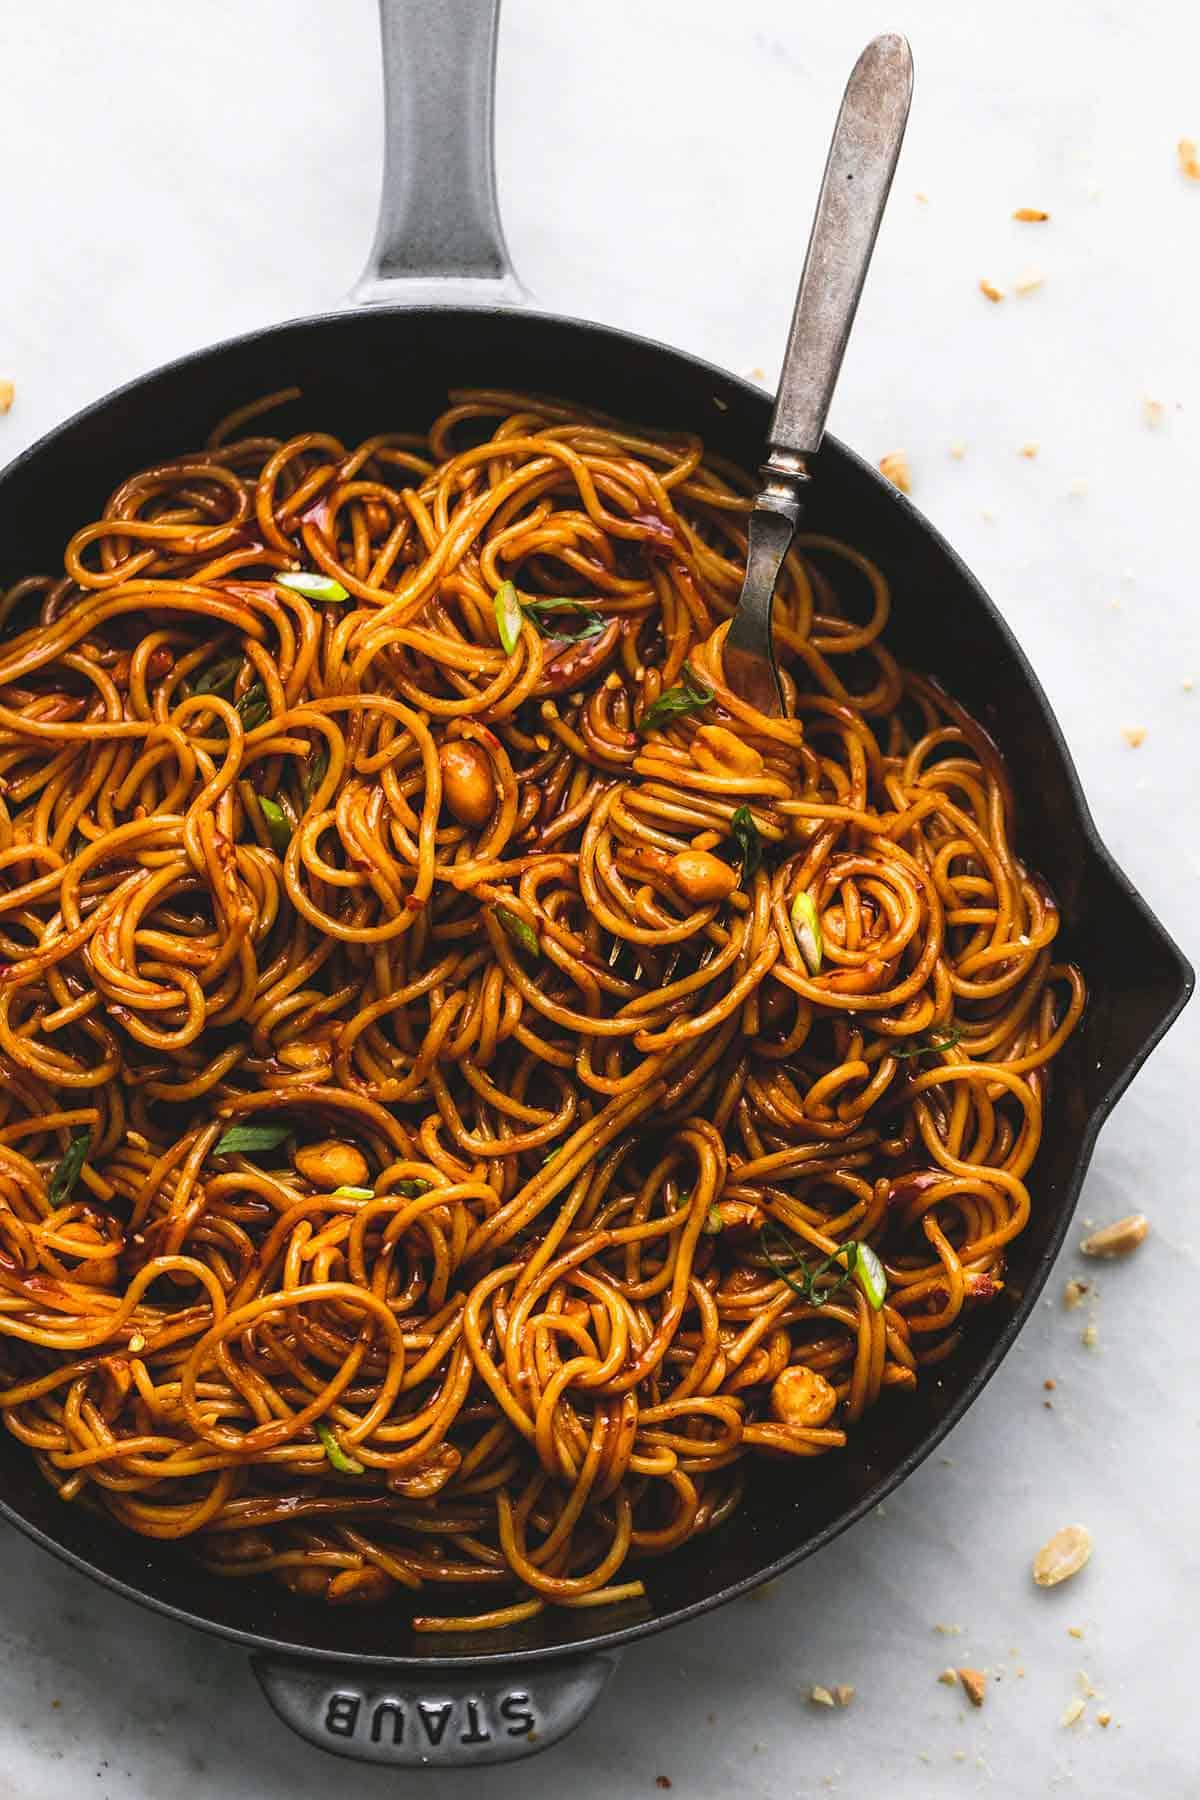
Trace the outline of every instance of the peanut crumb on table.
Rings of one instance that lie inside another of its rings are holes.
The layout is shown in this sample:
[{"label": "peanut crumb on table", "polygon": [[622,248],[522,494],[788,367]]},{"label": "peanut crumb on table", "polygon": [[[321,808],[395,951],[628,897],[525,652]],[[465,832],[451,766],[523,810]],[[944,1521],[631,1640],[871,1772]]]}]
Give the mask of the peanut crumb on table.
[{"label": "peanut crumb on table", "polygon": [[1069,1727],[1077,1723],[1084,1713],[1087,1704],[1082,1698],[1075,1698],[1068,1705],[1061,1716],[1060,1724],[1065,1727]]},{"label": "peanut crumb on table", "polygon": [[898,450],[881,456],[878,466],[882,474],[903,493],[907,494],[911,493],[911,472],[906,451]]},{"label": "peanut crumb on table", "polygon": [[983,1706],[986,1693],[987,1676],[984,1671],[967,1667],[962,1667],[957,1670],[958,1679],[972,1706],[978,1708]]},{"label": "peanut crumb on table", "polygon": [[1166,408],[1162,402],[1154,398],[1148,396],[1143,398],[1142,407],[1144,421],[1150,428],[1157,428],[1163,423]]},{"label": "peanut crumb on table", "polygon": [[1146,738],[1147,733],[1146,728],[1139,726],[1127,726],[1122,728],[1122,735],[1129,746],[1133,748],[1140,747]]},{"label": "peanut crumb on table", "polygon": [[1018,453],[1021,457],[1031,460],[1035,459],[1038,453],[1040,446],[1039,441],[1031,440],[1019,446]]},{"label": "peanut crumb on table", "polygon": [[1184,137],[1179,140],[1177,146],[1177,154],[1179,169],[1186,178],[1195,181],[1200,181],[1200,156],[1196,142],[1190,138]]},{"label": "peanut crumb on table", "polygon": [[1042,209],[1029,207],[1020,207],[1015,210],[1012,216],[1014,220],[1021,222],[1044,222],[1049,220],[1050,216],[1048,211]]},{"label": "peanut crumb on table", "polygon": [[0,379],[0,414],[7,414],[11,409],[15,396],[15,387],[13,381],[6,379]]},{"label": "peanut crumb on table", "polygon": [[999,303],[1004,297],[1004,290],[986,278],[982,278],[978,284],[980,292],[992,303]]},{"label": "peanut crumb on table", "polygon": [[1035,265],[1030,265],[1019,275],[1014,283],[1014,290],[1020,296],[1025,296],[1039,288],[1043,283],[1045,278],[1043,272]]}]

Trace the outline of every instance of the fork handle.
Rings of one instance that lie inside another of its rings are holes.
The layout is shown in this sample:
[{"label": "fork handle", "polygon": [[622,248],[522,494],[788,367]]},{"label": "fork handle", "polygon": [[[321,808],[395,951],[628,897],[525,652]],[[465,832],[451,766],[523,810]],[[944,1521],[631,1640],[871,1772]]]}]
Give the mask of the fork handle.
[{"label": "fork handle", "polygon": [[861,54],[849,78],[833,134],[796,301],[768,438],[770,450],[766,469],[785,481],[803,479],[806,460],[820,448],[831,399],[865,280],[906,127],[913,86],[912,56],[907,41],[898,34],[877,36]]}]

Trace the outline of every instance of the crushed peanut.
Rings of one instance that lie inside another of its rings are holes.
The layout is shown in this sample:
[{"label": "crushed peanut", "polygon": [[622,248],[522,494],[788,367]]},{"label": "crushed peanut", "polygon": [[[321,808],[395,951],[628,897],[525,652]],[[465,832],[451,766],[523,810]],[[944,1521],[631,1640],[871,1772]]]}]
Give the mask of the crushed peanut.
[{"label": "crushed peanut", "polygon": [[1124,1217],[1094,1232],[1082,1241],[1080,1247],[1083,1253],[1094,1258],[1111,1259],[1131,1255],[1146,1238],[1149,1227],[1145,1214],[1135,1213]]},{"label": "crushed peanut", "polygon": [[980,280],[978,284],[980,292],[991,302],[998,303],[1004,298],[1004,290],[989,280],[985,278]]},{"label": "crushed peanut", "polygon": [[1097,1722],[1101,1727],[1106,1728],[1110,1725],[1112,1715],[1109,1711],[1097,1712]]},{"label": "crushed peanut", "polygon": [[888,453],[881,458],[878,465],[882,474],[903,493],[907,494],[911,493],[911,473],[906,452],[901,450]]},{"label": "crushed peanut", "polygon": [[1018,450],[1018,454],[1023,457],[1030,460],[1036,459],[1040,446],[1038,441],[1028,441],[1020,446]]},{"label": "crushed peanut", "polygon": [[1044,222],[1049,220],[1050,216],[1049,212],[1042,209],[1027,207],[1020,207],[1014,211],[1012,216],[1014,220],[1022,222]]},{"label": "crushed peanut", "polygon": [[1068,1634],[1075,1639],[1082,1639],[1084,1635],[1083,1628],[1078,1626],[1071,1626],[1067,1628]]},{"label": "crushed peanut", "polygon": [[1090,1320],[1081,1334],[1081,1342],[1085,1348],[1095,1349],[1099,1341],[1099,1331],[1095,1320]]},{"label": "crushed peanut", "polygon": [[1078,1573],[1091,1557],[1093,1545],[1090,1532],[1082,1525],[1069,1525],[1058,1532],[1037,1552],[1032,1565],[1033,1577],[1036,1584],[1043,1587],[1054,1586]]},{"label": "crushed peanut", "polygon": [[957,1685],[958,1677],[956,1672],[952,1667],[947,1667],[941,1671],[937,1678],[938,1682],[944,1685],[951,1686]]},{"label": "crushed peanut", "polygon": [[834,1700],[838,1707],[847,1707],[853,1699],[856,1691],[852,1685],[840,1684],[834,1687],[832,1691]]},{"label": "crushed peanut", "polygon": [[962,1667],[957,1670],[958,1679],[972,1705],[977,1708],[983,1705],[986,1692],[987,1676],[985,1672],[977,1669]]},{"label": "crushed peanut", "polygon": [[1155,428],[1160,427],[1165,416],[1165,407],[1161,401],[1148,396],[1143,398],[1142,406],[1144,422],[1150,427]]},{"label": "crushed peanut", "polygon": [[961,441],[954,441],[949,448],[949,455],[956,460],[962,460],[966,453],[967,447],[965,443]]},{"label": "crushed peanut", "polygon": [[11,409],[15,396],[15,387],[13,381],[6,379],[0,379],[0,414],[7,414]]},{"label": "crushed peanut", "polygon": [[955,1636],[962,1635],[963,1629],[962,1625],[937,1623],[934,1626],[935,1631],[944,1636]]},{"label": "crushed peanut", "polygon": [[1130,747],[1137,748],[1143,743],[1147,735],[1146,728],[1139,726],[1127,726],[1122,728],[1122,735]]},{"label": "crushed peanut", "polygon": [[1025,296],[1039,288],[1044,283],[1044,273],[1035,265],[1031,265],[1014,281],[1014,291],[1021,296]]},{"label": "crushed peanut", "polygon": [[1068,1705],[1061,1716],[1060,1723],[1063,1727],[1069,1727],[1077,1723],[1082,1716],[1086,1708],[1086,1702],[1080,1698],[1075,1698]]},{"label": "crushed peanut", "polygon": [[1063,1297],[1064,1307],[1068,1310],[1074,1310],[1079,1306],[1088,1290],[1086,1284],[1070,1278],[1065,1285]]},{"label": "crushed peanut", "polygon": [[826,1687],[819,1685],[813,1685],[810,1690],[809,1697],[811,1703],[833,1708],[835,1701],[832,1692]]},{"label": "crushed peanut", "polygon": [[928,203],[928,197],[927,193],[921,190],[917,190],[915,194],[915,198],[919,203],[926,204]]},{"label": "crushed peanut", "polygon": [[1200,181],[1200,156],[1196,142],[1189,138],[1181,138],[1177,145],[1178,162],[1181,173],[1190,180]]}]

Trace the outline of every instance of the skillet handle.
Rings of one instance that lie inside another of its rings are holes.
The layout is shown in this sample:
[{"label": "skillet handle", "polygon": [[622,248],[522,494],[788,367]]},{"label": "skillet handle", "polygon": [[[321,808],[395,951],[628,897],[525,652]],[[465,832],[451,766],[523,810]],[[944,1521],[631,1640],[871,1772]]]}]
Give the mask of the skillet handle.
[{"label": "skillet handle", "polygon": [[500,222],[495,181],[493,121],[497,30],[500,0],[380,0],[385,112],[384,172],[376,239],[366,268],[350,297],[356,303],[513,303],[525,297],[512,269]]},{"label": "skillet handle", "polygon": [[407,1768],[451,1768],[495,1764],[525,1758],[557,1742],[581,1722],[598,1698],[618,1663],[619,1652],[605,1652],[509,1673],[485,1665],[478,1674],[456,1671],[440,1674],[432,1664],[428,1674],[392,1680],[386,1669],[258,1656],[250,1658],[254,1673],[277,1716],[302,1738],[323,1749],[355,1760]]}]

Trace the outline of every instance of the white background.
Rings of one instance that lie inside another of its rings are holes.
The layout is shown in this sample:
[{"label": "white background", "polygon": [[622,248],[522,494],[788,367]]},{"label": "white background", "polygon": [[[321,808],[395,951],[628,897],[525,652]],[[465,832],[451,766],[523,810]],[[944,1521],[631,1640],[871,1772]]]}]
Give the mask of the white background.
[{"label": "white background", "polygon": [[[505,0],[497,103],[501,197],[516,266],[542,304],[620,324],[774,379],[835,104],[854,54],[881,27],[908,30],[919,71],[911,130],[834,413],[834,430],[869,458],[906,448],[916,501],[964,553],[1011,621],[1051,694],[1106,840],[1186,949],[1200,944],[1196,785],[1200,667],[1196,570],[1200,189],[1177,172],[1175,141],[1200,134],[1196,10],[1162,0],[893,1],[820,0]],[[517,1771],[417,1778],[336,1765],[290,1738],[265,1710],[239,1651],[173,1627],[101,1592],[5,1530],[0,1625],[0,1795],[45,1800],[71,1793],[156,1800],[186,1784],[189,1800],[427,1791],[433,1800],[565,1793],[582,1800],[652,1794],[662,1772],[680,1798],[825,1794],[1185,1797],[1200,1791],[1197,1616],[1197,1051],[1200,1011],[1192,1008],[1105,1128],[1080,1212],[1099,1221],[1144,1207],[1153,1235],[1134,1262],[1101,1270],[1094,1350],[1059,1301],[1065,1277],[1085,1268],[1072,1246],[1015,1353],[944,1448],[875,1516],[758,1599],[631,1650],[599,1710],[570,1741]],[[0,14],[1,373],[17,383],[16,405],[0,426],[0,462],[105,389],[198,344],[337,302],[360,270],[373,229],[382,133],[372,0],[38,0]],[[1097,1547],[1086,1573],[1053,1593],[1032,1588],[1030,1555],[1060,1524],[1088,1523]],[[935,1676],[949,1662],[1002,1671],[978,1713]],[[829,1713],[804,1699],[810,1683],[855,1685],[850,1709]],[[1079,1724],[1059,1725],[1084,1670],[1098,1693]],[[1045,285],[1021,299],[1011,283],[1033,263]],[[1023,204],[1050,210],[1046,226],[1011,222]],[[1009,289],[999,306],[977,292],[983,276]],[[1162,402],[1161,426],[1145,423],[1145,398]]]}]

